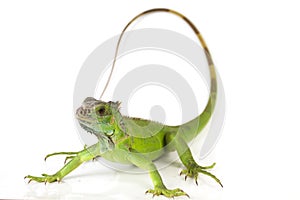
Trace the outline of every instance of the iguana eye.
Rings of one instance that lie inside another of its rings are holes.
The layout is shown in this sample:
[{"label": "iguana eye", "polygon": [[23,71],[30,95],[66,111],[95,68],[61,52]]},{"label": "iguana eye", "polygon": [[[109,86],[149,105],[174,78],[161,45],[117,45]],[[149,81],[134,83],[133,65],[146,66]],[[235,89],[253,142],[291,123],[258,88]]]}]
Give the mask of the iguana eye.
[{"label": "iguana eye", "polygon": [[100,116],[103,116],[105,113],[105,107],[101,107],[97,112]]}]

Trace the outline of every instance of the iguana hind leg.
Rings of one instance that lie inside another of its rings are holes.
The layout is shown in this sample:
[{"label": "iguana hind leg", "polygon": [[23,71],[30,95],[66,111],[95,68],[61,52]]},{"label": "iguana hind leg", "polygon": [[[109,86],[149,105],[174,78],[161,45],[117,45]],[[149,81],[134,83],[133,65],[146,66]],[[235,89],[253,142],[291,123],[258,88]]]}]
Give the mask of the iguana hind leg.
[{"label": "iguana hind leg", "polygon": [[149,171],[150,177],[153,183],[154,187],[154,189],[150,189],[145,192],[148,193],[152,193],[154,198],[154,196],[156,196],[163,195],[167,197],[172,198],[176,196],[182,196],[184,195],[189,197],[187,193],[180,189],[179,188],[170,190],[171,189],[167,189],[163,182],[161,177],[153,162],[142,155],[138,153],[129,153],[127,158],[131,163],[140,168]]},{"label": "iguana hind leg", "polygon": [[198,186],[197,178],[198,180],[198,175],[199,173],[204,174],[213,178],[222,188],[223,186],[221,182],[216,176],[206,170],[214,167],[216,163],[211,164],[213,165],[207,166],[201,166],[197,164],[192,155],[191,151],[188,146],[186,142],[179,136],[175,136],[177,137],[172,137],[173,142],[175,142],[175,148],[183,164],[185,165],[186,169],[182,170],[180,174],[180,175],[184,174],[185,176],[185,181],[187,177],[195,178],[194,179],[195,181]]},{"label": "iguana hind leg", "polygon": [[86,161],[87,161],[91,160],[97,156],[99,156],[99,143],[95,144],[90,147],[78,152],[63,152],[51,154],[48,155],[57,155],[61,154],[74,155],[71,157],[66,157],[72,159],[59,170],[59,171],[52,175],[44,174],[40,177],[28,175],[29,176],[25,176],[25,178],[28,178],[30,183],[32,181],[49,183],[57,181],[60,182],[62,179],[64,177],[79,166],[81,164]]}]

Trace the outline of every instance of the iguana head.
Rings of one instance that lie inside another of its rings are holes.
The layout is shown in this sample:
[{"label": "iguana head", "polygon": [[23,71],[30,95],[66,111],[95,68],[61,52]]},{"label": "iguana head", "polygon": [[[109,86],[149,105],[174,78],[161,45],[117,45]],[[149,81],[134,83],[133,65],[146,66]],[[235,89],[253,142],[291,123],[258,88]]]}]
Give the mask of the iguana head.
[{"label": "iguana head", "polygon": [[111,102],[113,101],[106,102],[99,100],[97,100],[91,97],[87,97],[83,102],[81,106],[77,109],[76,113],[76,117],[79,122],[80,126],[87,131],[97,136],[99,140],[103,140],[112,142],[111,138],[115,133],[116,131],[121,130],[125,132],[123,123],[122,122],[122,117],[119,111],[120,102]]}]

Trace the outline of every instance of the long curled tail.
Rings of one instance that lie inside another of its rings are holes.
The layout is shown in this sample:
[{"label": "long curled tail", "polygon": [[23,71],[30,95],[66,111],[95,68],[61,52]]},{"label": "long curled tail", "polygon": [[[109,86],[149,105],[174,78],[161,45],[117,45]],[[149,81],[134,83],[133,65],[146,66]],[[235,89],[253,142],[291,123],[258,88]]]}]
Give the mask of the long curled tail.
[{"label": "long curled tail", "polygon": [[149,14],[159,12],[165,12],[173,14],[179,17],[185,21],[191,28],[194,32],[203,48],[205,53],[209,68],[211,81],[210,86],[210,94],[208,102],[203,112],[198,116],[192,120],[178,127],[184,129],[188,140],[192,139],[196,135],[204,128],[209,121],[211,117],[215,107],[217,95],[217,81],[215,68],[208,48],[201,34],[194,24],[186,17],[182,14],[176,11],[170,9],[162,8],[155,8],[143,12],[134,17],[123,29],[118,40],[112,65],[111,71],[107,82],[103,91],[100,98],[102,97],[108,85],[112,75],[115,65],[119,49],[120,44],[124,34],[127,29],[134,21],[143,16]]}]

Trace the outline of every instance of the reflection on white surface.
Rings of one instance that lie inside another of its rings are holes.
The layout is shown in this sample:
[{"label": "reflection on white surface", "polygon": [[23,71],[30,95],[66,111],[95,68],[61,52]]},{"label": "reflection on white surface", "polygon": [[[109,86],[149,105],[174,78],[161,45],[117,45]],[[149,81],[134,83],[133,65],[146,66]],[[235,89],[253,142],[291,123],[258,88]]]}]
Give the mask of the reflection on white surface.
[{"label": "reflection on white surface", "polygon": [[[80,167],[64,179],[62,183],[52,183],[46,185],[42,183],[31,183],[25,187],[27,187],[23,198],[30,199],[70,199],[74,200],[89,199],[93,200],[94,199],[113,200],[120,199],[128,200],[135,199],[151,199],[152,195],[148,194],[146,196],[145,191],[153,187],[151,180],[149,177],[148,173],[140,174],[133,174],[115,171],[105,167],[97,162],[90,162]],[[183,167],[179,162],[175,162],[168,167],[160,170],[161,175],[167,187],[171,189],[180,188],[189,194],[192,199],[219,200],[221,196],[222,189],[209,177],[199,174],[198,187],[191,178],[184,182],[184,176],[180,177],[179,173]],[[161,196],[154,198],[158,200],[168,199]],[[186,197],[178,197],[175,199],[189,199]],[[165,162],[163,158],[156,162]],[[212,171],[217,174],[218,169]]]},{"label": "reflection on white surface", "polygon": [[33,183],[28,185],[29,193],[28,191],[28,196],[32,197],[41,198],[46,198],[53,199],[62,197],[71,193],[72,192],[72,188],[70,184],[66,183],[60,184],[48,184],[46,185],[37,183]]}]

